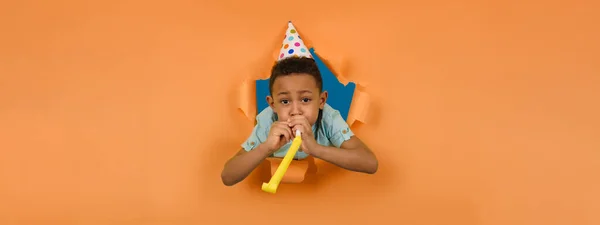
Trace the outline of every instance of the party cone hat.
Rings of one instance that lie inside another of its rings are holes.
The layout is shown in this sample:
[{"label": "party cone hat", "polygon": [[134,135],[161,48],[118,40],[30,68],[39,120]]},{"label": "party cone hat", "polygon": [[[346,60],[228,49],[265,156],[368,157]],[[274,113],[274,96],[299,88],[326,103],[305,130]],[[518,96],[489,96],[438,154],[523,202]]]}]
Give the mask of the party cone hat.
[{"label": "party cone hat", "polygon": [[294,26],[290,20],[288,23],[288,28],[284,39],[278,57],[278,61],[290,57],[305,57],[312,58],[312,56],[307,47],[306,47],[297,30]]}]

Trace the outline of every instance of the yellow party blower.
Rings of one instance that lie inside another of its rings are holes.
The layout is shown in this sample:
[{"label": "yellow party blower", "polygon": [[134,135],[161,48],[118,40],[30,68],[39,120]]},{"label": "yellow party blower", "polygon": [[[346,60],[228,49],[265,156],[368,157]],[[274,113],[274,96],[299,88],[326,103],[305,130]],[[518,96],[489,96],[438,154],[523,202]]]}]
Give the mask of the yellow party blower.
[{"label": "yellow party blower", "polygon": [[296,130],[296,135],[291,145],[279,166],[276,171],[273,175],[268,183],[262,183],[262,190],[269,193],[275,194],[280,183],[290,164],[293,158],[301,145],[302,141],[301,136],[301,132],[298,130]]}]

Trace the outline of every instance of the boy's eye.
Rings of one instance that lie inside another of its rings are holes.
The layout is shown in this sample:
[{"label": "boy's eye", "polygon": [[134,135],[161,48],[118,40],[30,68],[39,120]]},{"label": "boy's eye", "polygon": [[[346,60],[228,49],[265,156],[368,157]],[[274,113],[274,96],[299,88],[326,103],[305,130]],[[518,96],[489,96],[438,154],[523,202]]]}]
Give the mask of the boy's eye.
[{"label": "boy's eye", "polygon": [[280,102],[283,104],[287,104],[290,102],[287,100],[281,100]]},{"label": "boy's eye", "polygon": [[304,102],[308,102],[311,100],[308,98],[303,98],[302,101]]}]

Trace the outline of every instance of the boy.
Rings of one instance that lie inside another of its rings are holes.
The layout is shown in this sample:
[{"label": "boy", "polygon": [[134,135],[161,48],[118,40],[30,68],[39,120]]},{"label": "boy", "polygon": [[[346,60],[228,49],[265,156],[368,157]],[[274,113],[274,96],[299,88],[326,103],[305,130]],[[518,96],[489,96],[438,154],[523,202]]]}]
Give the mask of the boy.
[{"label": "boy", "polygon": [[270,107],[262,111],[257,117],[257,124],[239,152],[226,163],[221,175],[223,183],[228,186],[232,186],[243,180],[264,160],[268,157],[284,157],[297,130],[301,130],[302,144],[295,158],[303,159],[310,155],[336,165],[347,170],[372,174],[376,172],[378,167],[378,162],[375,156],[371,151],[359,138],[354,135],[338,111],[326,104],[327,92],[322,90],[322,78],[314,59],[306,57],[289,57],[279,61],[273,67],[269,82],[270,95],[266,99]]}]

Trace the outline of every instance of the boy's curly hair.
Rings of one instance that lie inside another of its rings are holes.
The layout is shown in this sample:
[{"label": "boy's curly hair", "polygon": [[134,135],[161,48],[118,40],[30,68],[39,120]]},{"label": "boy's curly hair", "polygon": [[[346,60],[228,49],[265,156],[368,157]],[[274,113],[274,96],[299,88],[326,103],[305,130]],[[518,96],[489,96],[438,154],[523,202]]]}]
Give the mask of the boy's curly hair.
[{"label": "boy's curly hair", "polygon": [[323,83],[322,79],[321,74],[314,59],[306,57],[289,57],[279,61],[272,67],[271,74],[269,81],[269,91],[272,96],[272,87],[275,81],[278,77],[287,75],[304,73],[313,76],[315,80],[320,92],[323,90]]}]

